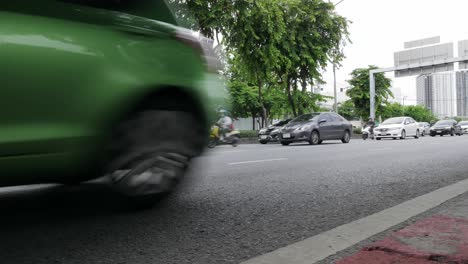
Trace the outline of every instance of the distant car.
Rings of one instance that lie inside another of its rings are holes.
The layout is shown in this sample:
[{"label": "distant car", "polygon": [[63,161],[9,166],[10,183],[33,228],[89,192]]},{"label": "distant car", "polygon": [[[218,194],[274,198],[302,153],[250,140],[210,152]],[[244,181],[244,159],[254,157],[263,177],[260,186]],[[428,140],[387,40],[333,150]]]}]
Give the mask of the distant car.
[{"label": "distant car", "polygon": [[389,138],[398,139],[396,138],[404,139],[409,136],[413,137],[417,139],[420,135],[420,128],[419,124],[413,118],[409,117],[394,117],[386,120],[376,128],[374,130],[374,135],[376,140],[380,140],[383,138]]},{"label": "distant car", "polygon": [[430,133],[430,124],[426,122],[419,122],[420,128],[420,133],[423,138],[425,135],[429,135]]},{"label": "distant car", "polygon": [[281,128],[293,119],[285,119],[272,124],[266,128],[261,129],[259,132],[258,137],[258,141],[262,144],[266,144],[269,142],[275,142],[279,140],[279,136]]},{"label": "distant car", "polygon": [[461,136],[463,133],[461,126],[459,124],[458,125],[456,120],[455,120],[449,119],[451,120],[441,120],[437,122],[431,127],[430,134],[433,137],[437,135],[443,136],[446,135],[450,135],[452,136],[457,135]]},{"label": "distant car", "polygon": [[320,144],[325,140],[340,140],[344,143],[349,143],[352,133],[352,124],[347,120],[341,116],[335,113],[311,113],[302,115],[292,120],[281,130],[280,141],[282,145],[288,145],[291,143],[305,141],[312,145]]},{"label": "distant car", "polygon": [[463,134],[468,133],[468,121],[462,121],[458,123],[461,127],[462,131]]}]

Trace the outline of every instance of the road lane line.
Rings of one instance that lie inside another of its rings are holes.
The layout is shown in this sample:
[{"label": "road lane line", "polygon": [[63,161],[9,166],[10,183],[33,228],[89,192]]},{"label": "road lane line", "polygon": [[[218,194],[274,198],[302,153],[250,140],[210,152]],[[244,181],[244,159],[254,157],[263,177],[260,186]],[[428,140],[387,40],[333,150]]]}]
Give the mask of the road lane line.
[{"label": "road lane line", "polygon": [[409,219],[435,207],[468,191],[468,179],[456,183],[439,189],[429,193],[404,202],[398,205],[366,217],[335,228],[325,232],[271,252],[240,263],[243,264],[309,264],[317,262],[348,248],[360,242],[384,231]]},{"label": "road lane line", "polygon": [[236,162],[228,163],[228,165],[238,165],[242,164],[257,163],[265,162],[280,161],[289,160],[286,158],[279,158],[275,159],[271,159],[259,160],[248,161]]},{"label": "road lane line", "polygon": [[370,149],[368,150],[376,151],[389,150],[393,150],[393,148],[378,148],[376,149]]}]

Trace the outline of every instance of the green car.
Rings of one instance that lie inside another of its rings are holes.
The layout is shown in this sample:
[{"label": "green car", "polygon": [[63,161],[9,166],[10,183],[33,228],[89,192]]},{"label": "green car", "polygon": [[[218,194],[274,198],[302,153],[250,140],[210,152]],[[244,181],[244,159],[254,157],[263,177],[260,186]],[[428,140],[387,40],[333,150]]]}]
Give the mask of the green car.
[{"label": "green car", "polygon": [[20,1],[0,1],[0,186],[46,183],[77,183],[109,175],[114,187],[131,200],[143,204],[151,203],[172,190],[183,176],[191,159],[201,153],[205,146],[211,119],[210,113],[224,93],[216,73],[216,64],[209,46],[190,31],[176,26],[172,13],[165,1],[126,1],[46,0]]}]

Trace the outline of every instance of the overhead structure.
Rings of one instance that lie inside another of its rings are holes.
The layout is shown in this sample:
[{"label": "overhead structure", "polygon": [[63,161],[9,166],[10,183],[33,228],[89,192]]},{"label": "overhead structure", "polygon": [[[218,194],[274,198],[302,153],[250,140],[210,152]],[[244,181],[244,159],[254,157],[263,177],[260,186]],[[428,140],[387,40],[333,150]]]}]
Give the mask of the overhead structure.
[{"label": "overhead structure", "polygon": [[464,67],[464,69],[468,68],[468,40],[460,41],[459,43],[458,57],[454,57],[453,51],[454,43],[448,43],[440,44],[440,37],[435,37],[431,38],[423,39],[407,42],[405,44],[406,50],[394,53],[394,67],[370,70],[369,74],[370,92],[370,117],[375,120],[375,78],[374,74],[395,71],[395,77],[402,77],[441,72],[454,70],[454,63],[460,62],[459,68]]}]

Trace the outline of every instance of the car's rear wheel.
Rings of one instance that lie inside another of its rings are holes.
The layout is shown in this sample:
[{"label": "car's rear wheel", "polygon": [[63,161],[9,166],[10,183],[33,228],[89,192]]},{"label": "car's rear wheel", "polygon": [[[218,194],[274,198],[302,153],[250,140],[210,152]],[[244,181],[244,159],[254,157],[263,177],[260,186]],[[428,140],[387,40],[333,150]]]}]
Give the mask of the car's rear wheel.
[{"label": "car's rear wheel", "polygon": [[318,132],[319,131],[313,130],[315,131],[312,131],[310,136],[309,143],[309,144],[314,145],[315,145],[319,144],[320,140],[320,136]]},{"label": "car's rear wheel", "polygon": [[108,172],[116,190],[128,198],[132,206],[143,207],[150,207],[161,198],[174,190],[176,186],[183,177],[188,166],[190,159],[198,154],[203,148],[204,142],[203,137],[204,131],[197,119],[191,113],[179,111],[147,110],[138,113],[117,125],[111,141],[110,150],[112,158],[108,167]]},{"label": "car's rear wheel", "polygon": [[344,143],[349,143],[350,141],[350,133],[347,129],[344,133],[344,134],[341,140],[343,144]]},{"label": "car's rear wheel", "polygon": [[402,139],[402,140],[406,138],[406,134],[405,130],[402,130],[400,139]]},{"label": "car's rear wheel", "polygon": [[283,141],[279,142],[282,144],[280,145],[286,146],[290,145],[291,142]]},{"label": "car's rear wheel", "polygon": [[450,133],[451,136],[455,136],[455,133],[453,129],[452,129]]},{"label": "car's rear wheel", "polygon": [[420,133],[418,129],[416,132],[416,136],[415,134],[414,138],[417,139],[420,137]]},{"label": "car's rear wheel", "polygon": [[262,143],[260,144],[267,144],[268,142],[269,141],[262,140],[258,142]]}]

